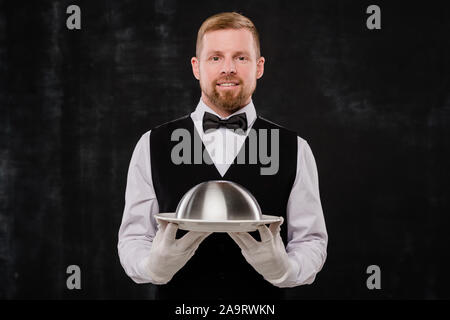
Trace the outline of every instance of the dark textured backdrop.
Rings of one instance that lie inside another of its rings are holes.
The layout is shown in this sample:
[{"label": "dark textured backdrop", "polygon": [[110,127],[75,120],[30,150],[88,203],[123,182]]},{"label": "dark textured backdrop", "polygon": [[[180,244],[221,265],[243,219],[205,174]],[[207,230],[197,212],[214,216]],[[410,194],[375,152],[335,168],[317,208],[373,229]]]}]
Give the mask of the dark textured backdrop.
[{"label": "dark textured backdrop", "polygon": [[[141,135],[153,126],[191,112],[200,98],[198,83],[192,75],[189,61],[195,50],[196,33],[203,19],[217,12],[235,10],[252,18],[261,34],[262,52],[266,59],[265,76],[259,81],[254,100],[258,113],[297,132],[310,143],[318,165],[321,195],[329,236],[328,259],[313,285],[298,288],[298,297],[329,298],[449,298],[449,154],[450,124],[448,12],[442,3],[430,1],[415,5],[409,1],[370,1],[227,1],[108,1],[0,1],[0,298],[151,298],[149,286],[134,284],[125,274],[119,262],[116,247],[118,229],[121,221],[128,164],[135,144]],[[367,5],[379,4],[382,11],[382,30],[370,31],[365,27]],[[82,272],[82,291],[66,290],[66,267],[72,264],[80,265]],[[75,3],[81,7],[82,30],[70,32],[66,27],[66,7]],[[373,264],[381,266],[382,290],[370,291],[366,288],[366,267]]]}]

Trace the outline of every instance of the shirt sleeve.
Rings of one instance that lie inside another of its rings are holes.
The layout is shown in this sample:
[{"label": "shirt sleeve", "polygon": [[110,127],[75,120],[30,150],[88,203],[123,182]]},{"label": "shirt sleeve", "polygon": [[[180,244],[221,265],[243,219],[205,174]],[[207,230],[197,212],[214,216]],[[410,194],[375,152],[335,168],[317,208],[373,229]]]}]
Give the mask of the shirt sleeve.
[{"label": "shirt sleeve", "polygon": [[120,261],[126,273],[131,279],[137,283],[145,283],[152,282],[152,279],[147,275],[143,266],[144,259],[148,257],[152,242],[157,230],[157,223],[153,215],[159,212],[159,208],[152,181],[150,163],[150,147],[149,143],[150,131],[147,131],[139,140],[133,152],[128,171],[125,198],[125,203],[123,216],[118,236],[118,250]]},{"label": "shirt sleeve", "polygon": [[288,201],[287,214],[288,242],[286,248],[290,262],[292,266],[292,271],[285,281],[277,285],[280,287],[292,287],[307,284],[311,284],[315,279],[317,273],[321,270],[326,259],[328,238],[320,198],[319,190],[318,173],[315,160],[311,149],[306,140],[298,137],[297,171],[295,181]]}]

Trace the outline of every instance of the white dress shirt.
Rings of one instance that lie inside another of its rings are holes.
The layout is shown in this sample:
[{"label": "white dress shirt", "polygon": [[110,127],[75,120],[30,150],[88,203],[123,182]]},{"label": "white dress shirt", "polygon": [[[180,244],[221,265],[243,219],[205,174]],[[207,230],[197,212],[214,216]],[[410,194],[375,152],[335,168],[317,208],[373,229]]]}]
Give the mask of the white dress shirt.
[{"label": "white dress shirt", "polygon": [[[277,285],[281,287],[290,287],[312,283],[325,262],[328,238],[320,199],[317,168],[313,154],[306,140],[298,136],[297,170],[296,178],[292,188],[288,202],[286,215],[287,233],[287,243],[286,248],[293,270],[289,277],[282,283]],[[158,203],[153,185],[150,158],[149,131],[142,135],[135,148],[129,166],[122,223],[119,232],[118,250],[121,263],[127,275],[131,277],[136,283],[147,283],[152,281],[144,270],[143,265],[144,259],[148,256],[157,228],[157,223],[154,217],[159,211]],[[191,115],[194,125],[219,173],[224,176],[229,167],[237,155],[246,137],[256,118],[256,111],[252,102],[232,115],[246,112],[248,129],[244,136],[222,127],[206,134],[203,131],[202,122],[204,111],[212,113],[223,119],[200,99],[196,109]]]},{"label": "white dress shirt", "polygon": [[[223,177],[230,166],[236,157],[245,141],[247,135],[253,124],[256,119],[256,111],[252,102],[251,102],[243,108],[229,116],[224,118],[220,116],[210,108],[200,99],[200,101],[195,111],[190,114],[196,129],[200,136],[216,168],[222,177]],[[203,118],[204,112],[209,112],[223,119],[227,119],[235,114],[246,113],[248,128],[245,135],[235,133],[233,130],[229,130],[225,127],[221,127],[216,130],[212,130],[207,133],[203,132]]]}]

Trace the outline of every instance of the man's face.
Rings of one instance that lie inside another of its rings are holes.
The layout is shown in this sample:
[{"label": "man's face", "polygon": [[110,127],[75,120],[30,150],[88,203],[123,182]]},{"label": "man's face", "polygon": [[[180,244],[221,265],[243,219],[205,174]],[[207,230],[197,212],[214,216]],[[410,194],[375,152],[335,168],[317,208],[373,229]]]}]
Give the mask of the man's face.
[{"label": "man's face", "polygon": [[262,76],[264,69],[264,57],[257,57],[254,39],[252,33],[246,29],[226,29],[208,32],[204,35],[201,50],[199,56],[191,59],[194,75],[200,81],[200,85],[202,92],[202,99],[211,107],[223,115],[228,115],[248,104],[256,87],[256,81]]}]

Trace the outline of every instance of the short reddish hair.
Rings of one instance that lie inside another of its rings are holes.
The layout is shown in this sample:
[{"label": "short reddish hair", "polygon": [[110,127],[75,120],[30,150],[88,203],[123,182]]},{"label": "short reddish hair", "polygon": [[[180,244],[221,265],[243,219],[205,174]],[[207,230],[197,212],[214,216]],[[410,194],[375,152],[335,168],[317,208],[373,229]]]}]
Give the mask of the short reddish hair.
[{"label": "short reddish hair", "polygon": [[211,31],[221,30],[228,29],[247,29],[252,33],[254,40],[256,51],[257,57],[260,57],[260,46],[259,35],[255,26],[252,21],[248,18],[238,13],[234,12],[225,12],[216,14],[206,19],[201,26],[198,32],[196,46],[196,56],[199,57],[200,52],[204,34]]}]

